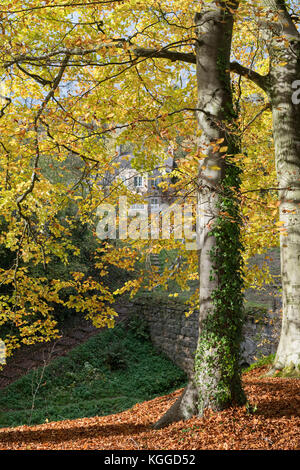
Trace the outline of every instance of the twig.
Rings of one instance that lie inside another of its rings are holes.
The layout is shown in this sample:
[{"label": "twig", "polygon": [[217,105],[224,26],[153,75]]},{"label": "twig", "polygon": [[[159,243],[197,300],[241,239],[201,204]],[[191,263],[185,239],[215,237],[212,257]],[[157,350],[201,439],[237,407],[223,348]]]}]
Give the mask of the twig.
[{"label": "twig", "polygon": [[32,402],[28,424],[29,426],[31,423],[32,417],[35,406],[36,397],[41,385],[41,383],[43,379],[46,367],[49,363],[55,347],[56,343],[54,343],[48,356],[47,360],[44,359],[44,362],[41,373],[34,391],[34,388],[33,390],[34,384],[33,382],[34,378],[33,376],[32,383]]}]

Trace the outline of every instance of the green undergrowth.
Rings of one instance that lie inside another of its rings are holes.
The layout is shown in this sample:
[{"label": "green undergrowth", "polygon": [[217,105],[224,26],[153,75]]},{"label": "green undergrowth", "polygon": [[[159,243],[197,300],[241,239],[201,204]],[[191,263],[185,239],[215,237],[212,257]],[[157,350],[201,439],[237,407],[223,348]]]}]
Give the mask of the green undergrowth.
[{"label": "green undergrowth", "polygon": [[271,355],[260,357],[256,362],[252,364],[247,368],[242,372],[246,372],[245,373],[252,371],[254,369],[255,369],[269,365],[270,366],[272,365],[275,357],[275,354],[271,354]]},{"label": "green undergrowth", "polygon": [[275,371],[273,375],[274,377],[291,378],[295,378],[299,379],[300,377],[300,366],[296,366],[292,363],[289,364],[289,365],[284,368],[285,369]]},{"label": "green undergrowth", "polygon": [[0,427],[10,427],[94,416],[100,416],[117,413],[130,408],[137,403],[170,393],[186,384],[186,375],[164,356],[156,352],[146,335],[133,328],[125,328],[119,325],[113,329],[103,331],[83,344],[75,348],[66,356],[53,360],[48,366],[32,371],[7,387],[0,391]]},{"label": "green undergrowth", "polygon": [[281,370],[275,370],[272,368],[276,354],[272,354],[268,356],[264,356],[256,361],[255,363],[251,365],[246,369],[242,372],[249,372],[255,369],[266,366],[270,366],[268,371],[263,375],[266,376],[272,377],[291,378],[300,378],[300,367],[296,366],[292,363],[283,369]]}]

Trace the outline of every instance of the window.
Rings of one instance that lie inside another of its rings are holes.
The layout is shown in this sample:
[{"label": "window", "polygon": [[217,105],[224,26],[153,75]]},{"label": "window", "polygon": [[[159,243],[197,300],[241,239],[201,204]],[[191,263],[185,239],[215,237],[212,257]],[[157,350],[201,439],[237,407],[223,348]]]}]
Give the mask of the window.
[{"label": "window", "polygon": [[154,179],[152,183],[152,185],[155,189],[159,189],[159,185],[160,181],[159,179]]},{"label": "window", "polygon": [[134,186],[137,187],[142,187],[143,185],[143,180],[142,176],[135,176],[134,179]]},{"label": "window", "polygon": [[151,198],[151,206],[155,208],[157,208],[159,206],[159,202],[158,198]]},{"label": "window", "polygon": [[126,186],[127,182],[128,177],[124,174],[119,174],[119,178],[122,180],[123,184],[125,184]]}]

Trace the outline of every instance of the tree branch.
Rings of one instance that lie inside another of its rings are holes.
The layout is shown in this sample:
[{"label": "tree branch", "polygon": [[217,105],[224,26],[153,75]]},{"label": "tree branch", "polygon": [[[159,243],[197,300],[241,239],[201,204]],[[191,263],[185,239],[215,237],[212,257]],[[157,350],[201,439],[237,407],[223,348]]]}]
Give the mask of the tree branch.
[{"label": "tree branch", "polygon": [[267,91],[269,86],[268,81],[268,75],[263,76],[256,72],[244,66],[237,62],[232,62],[230,65],[230,70],[235,73],[246,78],[247,78],[253,82],[258,86],[264,91]]},{"label": "tree branch", "polygon": [[167,59],[173,62],[176,61],[181,61],[192,64],[196,64],[196,55],[193,53],[184,53],[176,51],[173,51],[165,49],[157,49],[137,47],[133,49],[134,54],[138,57],[161,58]]},{"label": "tree branch", "polygon": [[[64,49],[40,56],[31,56],[21,55],[16,57],[12,60],[5,63],[3,67],[7,68],[15,64],[19,65],[21,63],[28,63],[38,65],[44,61],[48,62],[51,58],[63,55],[71,57],[74,56],[85,56],[89,54],[101,51],[101,49],[111,47],[124,49],[124,45],[127,43],[131,48],[132,53],[137,57],[148,58],[158,58],[170,60],[172,62],[179,61],[191,64],[196,64],[196,54],[192,52],[191,53],[181,52],[175,50],[171,50],[172,45],[168,45],[159,49],[153,48],[146,48],[132,45],[125,39],[120,38],[118,39],[112,39],[110,43],[100,43],[97,47],[90,49],[75,48],[73,49]],[[231,71],[247,78],[252,81],[262,89],[262,90],[267,91],[268,87],[268,75],[264,76],[236,62],[232,62],[230,66]],[[35,76],[31,75],[33,78],[41,80],[41,76]]]},{"label": "tree branch", "polygon": [[31,179],[30,185],[24,193],[16,199],[16,203],[17,203],[20,215],[22,217],[27,221],[22,212],[21,208],[21,204],[26,197],[33,191],[35,184],[36,180],[38,179],[37,175],[37,171],[40,154],[39,150],[38,135],[38,122],[41,117],[43,112],[47,105],[49,101],[54,95],[54,93],[58,86],[61,80],[69,59],[69,55],[66,55],[62,64],[59,72],[53,83],[53,85],[51,89],[45,98],[40,107],[37,113],[34,121],[34,125],[36,136],[36,154],[34,162],[34,166],[32,174]]},{"label": "tree branch", "polygon": [[264,106],[254,117],[243,129],[241,133],[241,134],[245,133],[245,132],[256,120],[257,119],[266,111],[271,109],[271,105],[270,103],[266,103]]},{"label": "tree branch", "polygon": [[[286,1],[282,0],[260,0],[267,15],[265,21],[265,26],[270,30],[271,26],[273,30],[273,34],[283,34],[291,40],[292,39],[300,41],[300,35],[294,22],[292,17],[289,12],[287,8]],[[278,19],[274,20],[274,15],[278,15]]]},{"label": "tree branch", "polygon": [[0,101],[3,100],[7,101],[6,102],[0,110],[0,118],[2,118],[3,117],[5,113],[5,109],[10,105],[12,100],[11,99],[11,98],[4,96],[0,95]]},{"label": "tree branch", "polygon": [[31,73],[25,69],[18,63],[17,62],[17,66],[23,73],[37,81],[39,83],[43,85],[43,86],[48,85],[52,85],[52,81],[45,79],[42,77],[41,77],[38,75]]}]

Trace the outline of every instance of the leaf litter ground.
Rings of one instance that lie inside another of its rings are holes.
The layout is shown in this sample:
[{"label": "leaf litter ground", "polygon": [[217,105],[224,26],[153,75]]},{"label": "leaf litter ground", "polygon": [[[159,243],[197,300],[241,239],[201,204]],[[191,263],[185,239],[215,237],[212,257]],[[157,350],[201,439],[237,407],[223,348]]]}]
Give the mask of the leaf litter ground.
[{"label": "leaf litter ground", "polygon": [[216,413],[209,411],[201,418],[196,417],[184,422],[177,422],[162,430],[152,430],[151,425],[172,405],[182,390],[146,402],[137,404],[130,409],[118,414],[106,416],[47,423],[40,425],[0,429],[0,450],[83,450],[87,449],[108,450],[252,450],[300,450],[300,379],[265,377],[266,368],[260,368],[244,374],[243,378],[245,390],[253,411],[249,412],[249,407],[235,407]]}]

